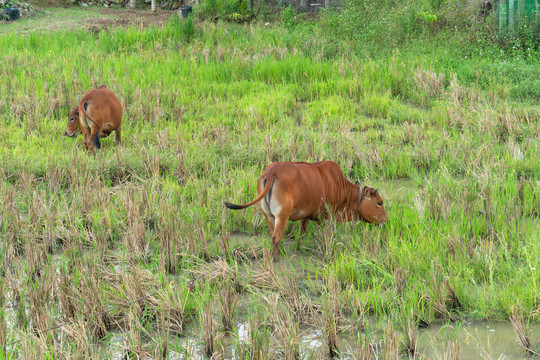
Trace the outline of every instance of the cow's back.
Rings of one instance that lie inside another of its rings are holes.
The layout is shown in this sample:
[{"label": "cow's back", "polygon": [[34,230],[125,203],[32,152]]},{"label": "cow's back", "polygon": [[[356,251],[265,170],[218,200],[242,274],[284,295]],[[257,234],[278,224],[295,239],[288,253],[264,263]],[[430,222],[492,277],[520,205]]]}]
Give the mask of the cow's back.
[{"label": "cow's back", "polygon": [[338,164],[332,161],[322,161],[310,164],[306,163],[284,162],[273,163],[266,169],[265,174],[271,174],[275,180],[275,190],[276,196],[281,196],[285,199],[292,201],[293,211],[301,211],[303,216],[312,217],[317,217],[325,202],[331,202],[342,185],[344,178]]},{"label": "cow's back", "polygon": [[100,88],[87,91],[81,102],[80,106],[84,106],[85,103],[88,103],[89,111],[90,116],[101,126],[109,124],[115,127],[120,124],[122,116],[122,108],[120,102],[114,93],[106,87],[102,85]]},{"label": "cow's back", "polygon": [[337,163],[333,161],[321,161],[314,164],[318,169],[325,187],[325,201],[329,202],[333,206],[337,203],[341,203],[344,199],[344,197],[348,197],[351,183],[345,178],[341,169]]}]

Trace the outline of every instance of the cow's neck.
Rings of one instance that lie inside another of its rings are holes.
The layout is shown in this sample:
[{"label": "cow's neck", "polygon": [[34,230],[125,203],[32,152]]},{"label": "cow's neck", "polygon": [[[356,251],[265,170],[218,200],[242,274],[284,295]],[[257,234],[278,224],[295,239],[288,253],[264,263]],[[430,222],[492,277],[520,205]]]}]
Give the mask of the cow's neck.
[{"label": "cow's neck", "polygon": [[353,204],[354,204],[352,208],[348,208],[353,211],[350,211],[350,217],[347,219],[350,221],[354,220],[356,214],[359,210],[360,204],[362,200],[362,196],[363,188],[362,186],[353,184],[351,183],[353,187],[352,192],[350,195],[351,200],[349,201]]},{"label": "cow's neck", "polygon": [[361,187],[345,179],[344,178],[343,184],[339,187],[340,191],[334,195],[337,196],[333,199],[328,199],[331,206],[334,211],[336,216],[342,218],[341,220],[346,221],[352,221],[355,217],[355,213],[357,208]]}]

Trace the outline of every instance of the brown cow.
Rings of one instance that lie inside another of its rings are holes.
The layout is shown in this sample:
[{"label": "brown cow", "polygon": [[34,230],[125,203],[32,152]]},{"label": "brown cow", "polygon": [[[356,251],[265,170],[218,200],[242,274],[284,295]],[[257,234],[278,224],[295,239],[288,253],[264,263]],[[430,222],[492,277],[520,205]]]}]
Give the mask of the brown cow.
[{"label": "brown cow", "polygon": [[122,107],[116,95],[110,90],[106,86],[102,85],[97,89],[88,90],[81,100],[79,106],[72,109],[68,116],[68,123],[64,135],[72,137],[76,136],[82,132],[86,148],[90,150],[101,147],[100,138],[106,137],[114,130],[117,144],[121,142],[121,131]]},{"label": "brown cow", "polygon": [[288,220],[301,220],[302,232],[306,230],[308,220],[317,220],[327,218],[328,214],[326,206],[329,205],[337,221],[350,221],[354,219],[380,225],[387,221],[388,217],[383,206],[383,201],[376,189],[368,187],[362,187],[347,180],[344,176],[338,164],[332,161],[322,161],[313,163],[289,162],[276,162],[269,165],[259,179],[257,185],[258,197],[251,202],[243,205],[224,203],[228,208],[237,210],[246,208],[260,201],[260,205],[269,226],[273,244],[273,251],[274,261],[278,261],[280,241],[286,227]]}]

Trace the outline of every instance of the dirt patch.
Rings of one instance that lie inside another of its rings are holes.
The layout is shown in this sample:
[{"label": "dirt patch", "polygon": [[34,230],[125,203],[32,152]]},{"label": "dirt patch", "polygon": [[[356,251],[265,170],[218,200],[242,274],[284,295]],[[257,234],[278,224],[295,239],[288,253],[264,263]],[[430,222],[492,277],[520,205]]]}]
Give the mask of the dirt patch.
[{"label": "dirt patch", "polygon": [[161,27],[170,19],[170,17],[175,15],[177,11],[171,11],[159,10],[155,12],[148,10],[139,9],[111,8],[98,8],[94,7],[84,8],[80,7],[58,8],[49,8],[45,7],[38,11],[34,14],[19,21],[11,23],[11,31],[23,34],[36,31],[43,32],[47,32],[62,31],[80,29],[87,30],[95,33],[116,28],[123,28],[131,26],[135,26],[144,28],[154,25]]},{"label": "dirt patch", "polygon": [[162,26],[168,21],[170,17],[177,13],[174,11],[169,11],[159,10],[155,12],[147,10],[119,10],[109,9],[100,11],[103,17],[95,17],[87,20],[85,27],[90,31],[95,32],[106,31],[114,28],[123,27],[136,26],[145,28],[151,25]]},{"label": "dirt patch", "polygon": [[91,30],[106,30],[117,27],[125,27],[135,25],[143,27],[147,27],[153,24],[159,26],[163,26],[177,11],[171,11],[159,10],[155,12],[148,10],[135,10],[131,9],[127,10],[123,10],[107,9],[99,12],[105,16],[88,20],[88,28]]}]

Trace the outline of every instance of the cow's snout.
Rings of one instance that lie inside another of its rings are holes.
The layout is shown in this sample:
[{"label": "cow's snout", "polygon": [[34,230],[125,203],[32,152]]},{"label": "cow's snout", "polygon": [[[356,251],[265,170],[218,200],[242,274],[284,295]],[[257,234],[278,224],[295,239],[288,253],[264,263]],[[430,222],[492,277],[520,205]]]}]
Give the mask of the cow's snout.
[{"label": "cow's snout", "polygon": [[66,136],[68,136],[68,134],[66,130],[63,135]]}]

